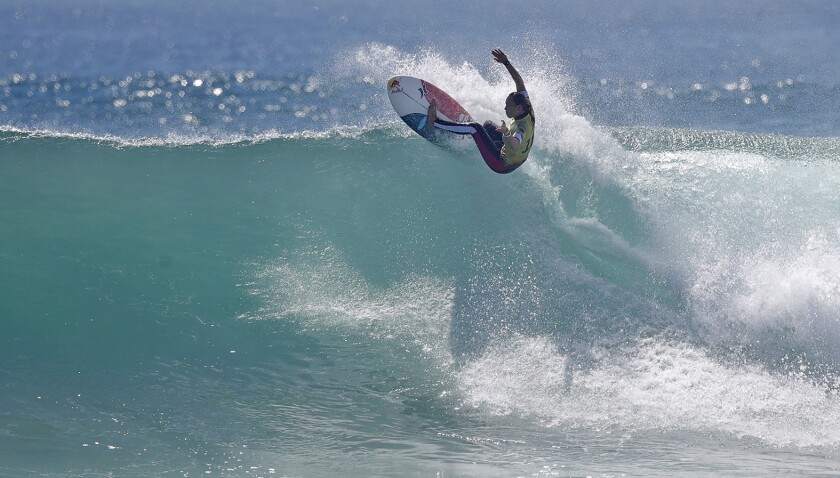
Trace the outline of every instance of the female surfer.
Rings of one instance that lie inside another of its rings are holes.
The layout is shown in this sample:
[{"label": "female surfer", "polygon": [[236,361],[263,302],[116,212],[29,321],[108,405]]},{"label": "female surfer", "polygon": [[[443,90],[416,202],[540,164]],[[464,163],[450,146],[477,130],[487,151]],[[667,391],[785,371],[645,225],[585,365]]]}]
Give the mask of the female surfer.
[{"label": "female surfer", "polygon": [[493,49],[492,54],[495,61],[504,65],[515,82],[516,91],[509,94],[505,103],[505,113],[512,121],[509,128],[502,119],[500,127],[489,120],[482,125],[477,123],[454,123],[437,119],[436,101],[431,100],[428,110],[426,125],[427,130],[434,127],[458,134],[470,134],[476,143],[486,163],[493,171],[503,174],[511,172],[521,165],[528,157],[533,141],[535,119],[529,97],[520,74],[511,64],[505,53],[499,49]]}]

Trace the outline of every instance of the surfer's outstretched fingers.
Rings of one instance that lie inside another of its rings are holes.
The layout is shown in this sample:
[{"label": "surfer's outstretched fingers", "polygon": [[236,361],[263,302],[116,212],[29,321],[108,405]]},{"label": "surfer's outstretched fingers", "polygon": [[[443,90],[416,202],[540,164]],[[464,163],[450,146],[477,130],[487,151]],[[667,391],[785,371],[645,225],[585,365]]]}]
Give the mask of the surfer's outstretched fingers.
[{"label": "surfer's outstretched fingers", "polygon": [[506,54],[500,49],[497,48],[492,51],[495,61],[496,61],[503,64],[507,63],[508,61]]}]

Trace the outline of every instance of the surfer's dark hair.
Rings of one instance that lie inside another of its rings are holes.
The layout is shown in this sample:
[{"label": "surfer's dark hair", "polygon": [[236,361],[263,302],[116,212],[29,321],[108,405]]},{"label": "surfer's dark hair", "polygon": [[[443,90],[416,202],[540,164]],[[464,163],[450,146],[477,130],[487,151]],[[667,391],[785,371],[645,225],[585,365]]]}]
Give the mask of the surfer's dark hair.
[{"label": "surfer's dark hair", "polygon": [[535,122],[535,117],[533,113],[533,109],[530,100],[526,95],[521,92],[513,92],[509,94],[509,98],[513,98],[512,99],[515,105],[522,106],[526,114],[530,115],[533,121]]}]

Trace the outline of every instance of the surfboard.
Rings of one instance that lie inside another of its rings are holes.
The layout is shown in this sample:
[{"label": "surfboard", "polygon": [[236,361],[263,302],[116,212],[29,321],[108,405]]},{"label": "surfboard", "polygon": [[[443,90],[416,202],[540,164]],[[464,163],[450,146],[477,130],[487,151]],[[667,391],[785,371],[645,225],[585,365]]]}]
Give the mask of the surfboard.
[{"label": "surfboard", "polygon": [[424,128],[426,121],[430,99],[435,99],[437,106],[438,118],[452,122],[464,123],[473,122],[472,118],[463,106],[441,89],[429,82],[421,79],[409,76],[396,76],[388,80],[387,85],[388,97],[394,109],[403,121],[414,131],[428,140],[436,144],[444,144],[461,143],[465,141],[473,143],[469,135],[459,135],[435,128],[429,129]]}]

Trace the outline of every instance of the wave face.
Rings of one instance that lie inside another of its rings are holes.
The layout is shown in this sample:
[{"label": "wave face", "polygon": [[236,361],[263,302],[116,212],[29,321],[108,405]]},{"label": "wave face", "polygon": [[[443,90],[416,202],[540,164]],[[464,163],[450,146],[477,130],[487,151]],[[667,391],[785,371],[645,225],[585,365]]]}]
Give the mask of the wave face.
[{"label": "wave face", "polygon": [[[536,3],[516,25],[500,24],[496,9],[449,3],[436,41],[414,5],[319,0],[298,9],[262,0],[244,6],[163,4],[154,0],[116,5],[13,1],[0,8],[0,120],[0,476],[538,476],[820,476],[840,474],[840,168],[836,82],[837,6],[707,2],[702,5]],[[538,117],[535,146],[526,164],[510,175],[494,175],[471,146],[442,150],[410,132],[388,103],[384,82],[398,74],[422,77],[443,88],[480,121],[498,120],[512,81],[488,56],[497,43],[509,53],[524,77]]]},{"label": "wave face", "polygon": [[[9,132],[2,136],[2,305],[5,402],[14,412],[2,416],[4,448],[23,452],[36,442],[56,453],[55,465],[83,471],[82,459],[113,460],[128,473],[159,473],[166,467],[206,471],[278,468],[305,475],[307,460],[333,460],[360,447],[380,450],[383,457],[354,464],[353,472],[426,473],[442,459],[454,470],[503,476],[520,467],[501,464],[480,472],[465,463],[497,459],[498,452],[517,460],[541,460],[570,435],[578,443],[621,443],[622,452],[657,458],[659,440],[674,440],[694,446],[699,469],[717,466],[703,455],[725,441],[739,459],[781,449],[802,466],[832,466],[808,461],[812,453],[833,455],[838,446],[840,338],[836,299],[840,285],[840,252],[836,220],[839,167],[833,141],[723,132],[594,128],[574,115],[559,118],[555,135],[545,134],[520,175],[495,176],[470,151],[444,151],[391,125],[353,134],[303,135],[228,144],[130,144],[88,138]],[[573,469],[597,470],[582,457],[571,458]],[[25,455],[8,456],[7,470],[24,465]],[[326,474],[343,473],[324,464]],[[636,471],[658,473],[640,464]]]}]

